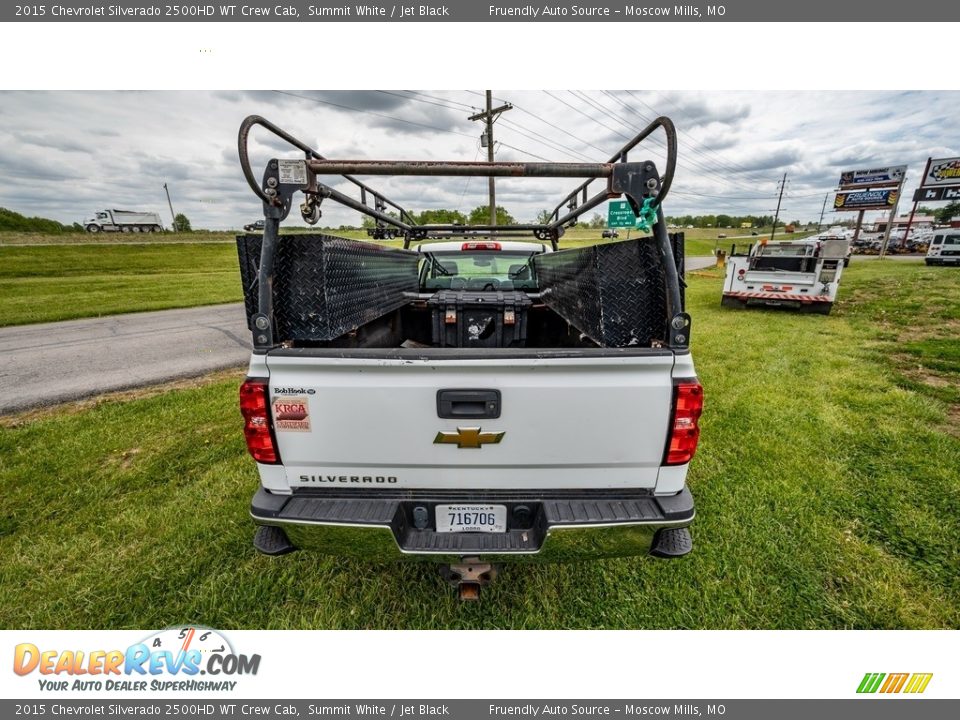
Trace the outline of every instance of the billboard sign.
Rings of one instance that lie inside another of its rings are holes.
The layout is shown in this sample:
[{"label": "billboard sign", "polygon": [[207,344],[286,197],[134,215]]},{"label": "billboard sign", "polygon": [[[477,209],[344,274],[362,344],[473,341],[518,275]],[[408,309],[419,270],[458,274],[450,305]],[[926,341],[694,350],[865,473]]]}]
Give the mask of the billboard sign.
[{"label": "billboard sign", "polygon": [[918,188],[915,192],[913,198],[914,202],[954,201],[960,201],[960,185],[957,186],[931,187]]},{"label": "billboard sign", "polygon": [[839,185],[844,188],[853,187],[866,187],[884,185],[898,185],[904,177],[907,167],[906,165],[883,167],[844,171],[841,175]]},{"label": "billboard sign", "polygon": [[624,201],[610,201],[608,207],[608,211],[607,228],[636,228],[637,218],[628,202]]},{"label": "billboard sign", "polygon": [[883,210],[889,210],[895,206],[898,198],[898,189],[882,189],[880,190],[873,190],[846,192],[837,193],[834,202],[834,209],[838,211]]},{"label": "billboard sign", "polygon": [[960,185],[960,157],[953,158],[931,159],[928,170],[921,184],[922,187]]}]

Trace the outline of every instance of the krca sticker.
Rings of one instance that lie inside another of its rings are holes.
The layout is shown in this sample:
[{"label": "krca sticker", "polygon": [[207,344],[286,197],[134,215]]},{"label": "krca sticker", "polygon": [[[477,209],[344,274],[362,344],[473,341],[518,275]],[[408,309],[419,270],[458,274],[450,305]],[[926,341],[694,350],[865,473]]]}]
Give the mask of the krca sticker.
[{"label": "krca sticker", "polygon": [[272,406],[275,430],[280,431],[310,432],[310,425],[308,400],[306,396],[283,396],[274,398]]}]

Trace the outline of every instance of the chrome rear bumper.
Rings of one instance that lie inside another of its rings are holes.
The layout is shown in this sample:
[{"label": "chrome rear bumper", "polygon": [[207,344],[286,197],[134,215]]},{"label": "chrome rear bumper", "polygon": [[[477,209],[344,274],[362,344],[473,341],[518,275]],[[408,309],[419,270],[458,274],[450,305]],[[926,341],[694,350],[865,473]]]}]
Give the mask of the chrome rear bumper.
[{"label": "chrome rear bumper", "polygon": [[[257,524],[282,528],[292,547],[329,554],[357,556],[373,560],[425,560],[449,563],[465,557],[481,557],[487,562],[563,562],[584,559],[648,554],[658,531],[689,526],[695,515],[692,495],[686,487],[674,496],[655,496],[634,491],[586,491],[546,493],[526,492],[446,493],[415,491],[396,493],[394,497],[370,494],[363,497],[342,494],[275,495],[260,489],[253,499],[250,513]],[[507,504],[509,521],[506,533],[438,533],[432,529],[433,506],[448,502]],[[426,506],[431,521],[428,527],[417,529],[413,523],[413,509]]]}]

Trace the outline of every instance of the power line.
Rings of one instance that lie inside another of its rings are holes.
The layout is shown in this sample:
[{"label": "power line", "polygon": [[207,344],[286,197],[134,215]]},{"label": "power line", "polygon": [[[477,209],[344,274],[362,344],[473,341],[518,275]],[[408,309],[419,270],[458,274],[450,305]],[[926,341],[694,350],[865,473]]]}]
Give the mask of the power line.
[{"label": "power line", "polygon": [[[715,174],[716,170],[698,165],[692,160],[688,161],[677,159],[678,166],[698,175],[705,175]],[[549,93],[553,97],[586,117],[594,122],[626,139],[630,139],[594,117],[571,105]],[[756,186],[718,178],[714,178],[715,182],[740,189],[754,190]],[[651,136],[651,142],[665,150],[667,144],[658,138]],[[569,91],[575,98],[585,101],[594,109],[599,109],[596,105],[588,99],[587,100]],[[637,131],[622,120],[613,116],[619,122],[633,132]],[[602,112],[607,115],[612,115],[605,109],[601,108]]]},{"label": "power line", "polygon": [[[502,120],[502,125],[509,129],[554,151],[559,152],[575,159],[591,159],[583,154],[568,148],[547,138],[541,134],[516,122],[506,120],[498,117],[494,121]],[[456,111],[461,109],[445,103],[443,98],[410,91],[411,95],[422,95],[423,99],[385,90],[376,90],[375,92]],[[541,159],[538,155],[514,147],[508,146],[525,154]],[[464,108],[475,110],[474,106],[451,100]]]},{"label": "power line", "polygon": [[446,109],[459,111],[459,109],[448,104],[445,104],[431,100],[426,100],[394,92],[382,90],[375,90],[374,92],[404,99],[405,100],[410,100],[440,107]]},{"label": "power line", "polygon": [[[503,125],[514,132],[528,139],[546,146],[552,150],[574,158],[586,158],[586,156],[552,141],[543,135],[518,123],[503,119]],[[454,103],[470,110],[477,110],[474,106],[454,100],[448,102],[441,98],[423,93],[417,93],[410,90],[404,90],[403,93],[410,93],[410,95],[405,95],[387,90],[375,90],[375,92],[421,103],[459,112],[461,109],[448,103]],[[512,148],[532,157],[540,157],[533,154],[517,148]],[[501,118],[494,118],[494,123]],[[413,95],[421,95],[423,99]],[[542,137],[542,141],[537,139]]]},{"label": "power line", "polygon": [[534,158],[541,160],[545,162],[553,162],[548,159],[530,152],[521,149],[508,144],[502,141],[498,141],[498,144],[503,147],[509,148]]},{"label": "power line", "polygon": [[[579,161],[583,160],[590,161],[592,160],[589,156],[562,145],[533,130],[512,121],[501,119],[501,125],[507,129],[522,135],[532,140],[553,150],[561,153]],[[543,139],[538,141],[538,137]]]},{"label": "power line", "polygon": [[561,98],[554,95],[548,91],[544,90],[543,92],[554,99],[583,116],[596,123],[613,133],[626,140],[631,139],[624,135],[617,130],[608,126],[592,116],[575,107]]},{"label": "power line", "polygon": [[632,124],[626,122],[608,110],[602,105],[591,98],[585,92],[570,90],[566,91],[576,98],[585,102],[592,108],[600,112],[617,123],[626,128],[631,135],[626,136],[626,139],[630,139],[636,132]]},{"label": "power line", "polygon": [[[688,137],[691,143],[688,149],[702,157],[714,167],[724,172],[744,177],[752,183],[765,183],[772,182],[771,178],[764,176],[758,171],[745,168],[725,159],[715,151],[696,140],[693,135],[679,126],[678,131]],[[602,91],[629,111],[635,113],[647,121],[645,116],[629,106],[611,92]],[[632,91],[627,91],[630,95],[647,108],[655,115],[661,115],[658,111],[640,98]]]},{"label": "power line", "polygon": [[448,98],[442,98],[417,91],[405,90],[401,92],[409,93],[411,95],[450,103],[468,109],[473,110],[477,109],[475,106]]},{"label": "power line", "polygon": [[[717,172],[717,167],[753,181],[753,185],[733,180],[715,179],[718,183],[754,190],[757,184],[773,183],[772,178],[761,175],[759,171],[749,169],[727,158],[716,151],[701,144],[687,131],[680,129],[683,134],[690,138],[694,146],[688,148],[693,152],[704,157],[704,162],[710,163],[710,168],[697,164],[691,167],[684,161],[679,161],[678,165],[692,172],[702,174],[704,170],[709,170],[708,174]],[[514,108],[563,133],[585,146],[597,150],[607,156],[607,151],[530,111],[514,103]],[[760,197],[723,196],[692,192],[677,193],[697,197],[706,197],[727,200],[759,200],[772,199],[773,195]],[[542,91],[547,95],[608,130],[615,132],[612,128],[548,91]],[[649,119],[642,113],[631,107],[611,92],[601,91],[630,112],[649,123]],[[788,191],[787,195],[788,199],[820,198],[819,192],[796,195]],[[634,92],[628,90],[627,92],[656,115],[660,114]],[[664,95],[659,94],[685,116],[686,115],[678,105]],[[554,140],[550,140],[554,144],[571,152],[579,152]],[[666,145],[656,137],[650,140],[662,148]],[[620,124],[635,130],[626,123],[614,116]],[[713,155],[717,159],[706,157],[706,153]],[[593,102],[589,102],[590,107],[597,109]],[[472,94],[480,94],[473,91],[466,91]],[[579,99],[584,99],[570,91]]]},{"label": "power line", "polygon": [[[758,171],[747,168],[719,153],[719,152],[701,144],[701,148],[720,159],[716,162],[720,162],[745,174],[757,175]],[[628,94],[655,113],[657,112],[633,91],[627,90]],[[672,102],[661,93],[657,93],[662,97],[672,104],[682,116],[689,117],[677,104]],[[686,135],[697,144],[697,142],[690,133],[685,130],[680,130]],[[763,177],[764,182],[771,180],[769,178]]]},{"label": "power line", "polygon": [[[772,200],[774,195],[766,196],[747,197],[745,196],[736,196],[716,195],[701,193],[693,191],[676,191],[679,195],[700,197],[726,200],[741,201],[751,201]],[[673,194],[672,189],[670,194]]]},{"label": "power line", "polygon": [[[464,197],[468,186],[470,181],[472,177],[468,175],[465,179],[464,185],[461,193],[457,208],[457,212],[459,212],[462,206]],[[482,149],[478,141],[474,161],[476,162]]]},{"label": "power line", "polygon": [[529,111],[524,108],[514,104],[515,109],[516,109],[565,134],[587,147],[593,148],[601,153],[603,157],[608,157],[611,153],[583,139]]},{"label": "power line", "polygon": [[[693,159],[689,160],[697,169],[711,173],[725,174],[730,176],[739,174],[739,171],[734,171],[730,168],[724,166],[709,156],[694,143],[687,149],[703,158],[699,163]],[[770,178],[763,178],[759,176],[752,178],[748,177],[749,184],[730,177],[722,182],[732,185],[747,189],[754,189],[756,185],[771,182]],[[637,115],[646,122],[650,122],[648,118],[608,91],[603,92],[630,112]],[[656,110],[650,109],[656,114]]]}]

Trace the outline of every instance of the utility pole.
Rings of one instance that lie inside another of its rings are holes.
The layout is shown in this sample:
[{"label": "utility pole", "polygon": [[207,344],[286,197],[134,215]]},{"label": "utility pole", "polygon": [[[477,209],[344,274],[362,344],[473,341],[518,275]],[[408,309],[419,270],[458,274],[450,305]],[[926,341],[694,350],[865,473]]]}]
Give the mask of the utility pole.
[{"label": "utility pole", "polygon": [[173,208],[167,183],[164,183],[163,187],[166,193],[169,208],[171,213],[172,221],[172,231],[177,232],[176,216],[175,216]]},{"label": "utility pole", "polygon": [[[496,118],[500,114],[511,109],[512,105],[507,103],[496,108],[492,108],[492,90],[486,90],[486,108],[484,112],[475,114],[469,117],[470,121],[484,120],[486,128],[484,133],[481,137],[481,145],[487,146],[487,160],[492,163],[494,159],[493,125]],[[495,177],[488,177],[490,221],[490,226],[496,226],[496,212]]]},{"label": "utility pole", "polygon": [[787,174],[785,172],[781,183],[777,206],[770,239],[771,243],[773,241],[779,216],[783,194],[785,187]]},{"label": "utility pole", "polygon": [[826,193],[824,199],[823,204],[817,228],[817,233],[821,232],[822,222],[825,212],[825,207],[830,194],[831,193]]}]

